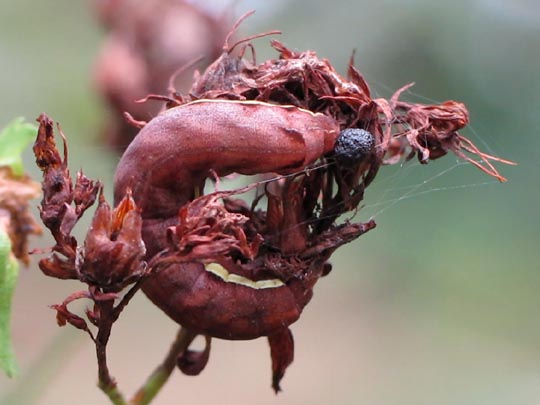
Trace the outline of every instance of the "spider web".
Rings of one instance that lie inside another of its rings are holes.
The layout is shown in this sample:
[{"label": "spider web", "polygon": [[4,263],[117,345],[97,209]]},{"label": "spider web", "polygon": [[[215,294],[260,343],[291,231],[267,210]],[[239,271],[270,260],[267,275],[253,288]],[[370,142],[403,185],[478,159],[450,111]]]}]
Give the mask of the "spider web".
[{"label": "spider web", "polygon": [[[471,164],[454,156],[450,153],[443,157],[426,165],[420,163],[414,158],[409,161],[404,161],[392,166],[382,166],[375,180],[366,190],[364,203],[355,216],[359,215],[366,219],[374,219],[396,208],[404,201],[424,197],[429,194],[451,192],[453,196],[455,192],[497,184],[500,182],[492,179],[477,171]],[[493,155],[498,155],[489,144],[477,132],[470,124],[463,132],[476,143],[481,145],[484,150]],[[408,89],[402,96],[433,104],[440,104],[441,100],[435,100],[412,91]],[[384,88],[385,92],[391,93],[392,89],[380,83],[375,81],[378,87]],[[477,182],[479,175],[486,180]],[[468,178],[473,181],[462,181]]]}]

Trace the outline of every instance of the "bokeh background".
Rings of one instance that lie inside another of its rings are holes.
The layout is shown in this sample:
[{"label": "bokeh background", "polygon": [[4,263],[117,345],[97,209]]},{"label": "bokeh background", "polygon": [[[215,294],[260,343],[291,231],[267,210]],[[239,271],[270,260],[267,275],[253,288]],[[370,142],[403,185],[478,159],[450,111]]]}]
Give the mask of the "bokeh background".
[{"label": "bokeh background", "polygon": [[[296,50],[313,49],[344,71],[352,48],[357,49],[357,64],[377,94],[386,97],[403,84],[414,81],[418,84],[404,96],[413,101],[461,100],[469,106],[473,125],[464,133],[485,150],[520,163],[515,167],[499,167],[509,182],[500,185],[469,165],[462,165],[452,156],[423,167],[413,161],[391,168],[384,168],[367,195],[358,219],[376,218],[379,227],[334,255],[334,271],[317,285],[313,301],[293,328],[297,355],[283,382],[284,392],[276,397],[270,389],[270,361],[266,340],[239,342],[215,341],[206,371],[194,378],[175,373],[155,404],[191,403],[252,404],[475,404],[540,404],[540,217],[538,211],[540,192],[540,3],[534,0],[456,0],[448,3],[422,0],[347,1],[297,0],[265,2],[248,0],[237,2],[235,16],[255,7],[259,12],[242,25],[246,34],[281,28],[283,42]],[[0,0],[0,126],[21,114],[32,121],[42,110],[61,123],[69,139],[71,168],[104,180],[110,197],[113,170],[118,159],[100,140],[104,109],[91,86],[90,71],[104,33],[90,13],[88,3],[69,0]],[[81,331],[56,327],[54,313],[47,306],[82,288],[77,283],[48,279],[39,272],[35,264],[21,272],[14,304],[13,334],[22,372],[16,380],[0,375],[0,404],[107,404],[107,400],[96,387],[96,369],[92,343]],[[132,302],[114,328],[110,347],[110,366],[126,395],[134,391],[164,355],[177,327],[141,295]],[[258,60],[274,56],[266,38],[256,41]],[[204,5],[218,14],[227,8],[227,3],[214,1]],[[51,241],[44,238],[33,240],[34,247],[46,247]],[[27,170],[39,178],[28,152]]]}]

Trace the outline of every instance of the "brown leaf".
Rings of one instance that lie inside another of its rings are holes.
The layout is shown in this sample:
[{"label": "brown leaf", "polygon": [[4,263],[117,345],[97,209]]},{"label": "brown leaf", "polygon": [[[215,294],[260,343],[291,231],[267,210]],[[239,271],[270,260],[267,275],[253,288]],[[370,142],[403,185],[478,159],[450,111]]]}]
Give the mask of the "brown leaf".
[{"label": "brown leaf", "polygon": [[29,211],[29,201],[40,196],[40,189],[39,184],[30,179],[28,176],[18,177],[13,176],[10,168],[6,167],[0,167],[0,220],[2,227],[6,230],[11,241],[13,254],[25,264],[28,265],[29,261],[28,250],[28,237],[33,234],[37,235],[41,234],[41,229]]},{"label": "brown leaf", "polygon": [[294,342],[292,333],[289,328],[284,328],[269,336],[268,339],[271,351],[272,367],[272,387],[277,394],[280,390],[281,392],[280,382],[284,375],[287,368],[294,360]]},{"label": "brown leaf", "polygon": [[41,270],[45,275],[61,279],[78,279],[80,274],[76,271],[75,264],[75,253],[69,257],[62,257],[55,253],[53,253],[50,257],[41,259],[39,262],[39,266]]},{"label": "brown leaf", "polygon": [[57,305],[56,304],[49,306],[53,309],[57,311],[57,322],[59,326],[64,326],[68,323],[77,328],[83,330],[88,331],[88,327],[86,321],[82,318],[70,312],[65,305]]},{"label": "brown leaf", "polygon": [[90,294],[86,291],[78,291],[70,295],[60,304],[56,304],[49,306],[53,309],[57,311],[57,322],[59,326],[64,326],[68,323],[76,328],[87,332],[94,341],[94,336],[88,327],[87,322],[82,318],[74,314],[69,310],[67,306],[72,302],[79,299],[91,298]]}]

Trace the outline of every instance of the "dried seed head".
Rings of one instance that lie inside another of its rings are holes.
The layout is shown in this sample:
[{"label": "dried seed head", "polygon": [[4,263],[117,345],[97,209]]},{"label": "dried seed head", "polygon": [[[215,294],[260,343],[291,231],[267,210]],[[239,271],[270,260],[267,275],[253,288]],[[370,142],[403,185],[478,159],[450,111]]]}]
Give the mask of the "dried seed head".
[{"label": "dried seed head", "polygon": [[354,128],[348,128],[340,132],[334,148],[335,158],[341,162],[354,163],[360,162],[372,153],[375,144],[375,140],[372,134],[364,129]]},{"label": "dried seed head", "polygon": [[127,285],[136,281],[141,277],[146,265],[142,260],[146,252],[145,246],[141,236],[142,220],[140,213],[131,196],[131,192],[129,191],[113,211],[100,193],[99,204],[86,237],[83,247],[78,249],[77,266],[80,280],[94,286],[115,292],[119,291]]}]

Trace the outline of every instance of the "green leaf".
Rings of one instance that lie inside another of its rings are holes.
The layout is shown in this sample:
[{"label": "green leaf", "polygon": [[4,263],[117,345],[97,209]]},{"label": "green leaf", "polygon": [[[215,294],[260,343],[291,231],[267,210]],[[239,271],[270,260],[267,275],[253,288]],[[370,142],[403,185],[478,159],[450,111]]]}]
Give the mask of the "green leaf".
[{"label": "green leaf", "polygon": [[11,303],[19,269],[19,264],[11,252],[11,242],[5,229],[0,228],[0,368],[10,377],[15,376],[18,372],[18,368],[16,362],[11,339],[11,330],[10,326],[11,310]]},{"label": "green leaf", "polygon": [[35,139],[37,131],[37,126],[33,124],[24,122],[23,117],[18,117],[9,123],[0,133],[0,166],[9,166],[12,170],[14,177],[21,177],[24,173],[22,158],[22,153],[27,146]]}]

